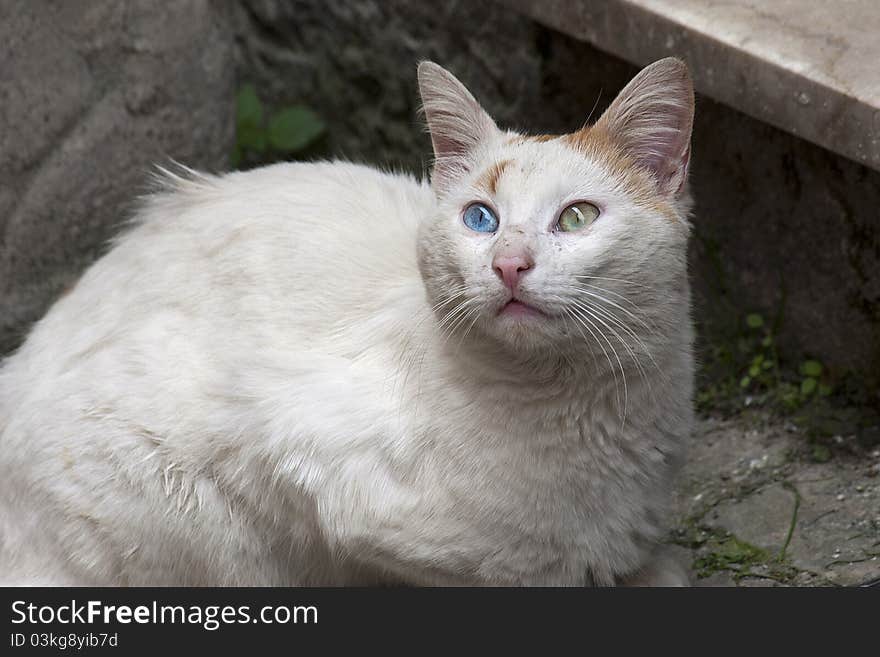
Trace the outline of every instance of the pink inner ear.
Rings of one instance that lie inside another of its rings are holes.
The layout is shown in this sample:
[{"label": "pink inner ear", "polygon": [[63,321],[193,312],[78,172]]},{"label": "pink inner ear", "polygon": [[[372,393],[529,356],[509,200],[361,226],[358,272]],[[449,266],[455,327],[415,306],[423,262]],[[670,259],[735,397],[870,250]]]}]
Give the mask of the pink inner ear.
[{"label": "pink inner ear", "polygon": [[471,128],[468,124],[462,122],[461,118],[453,116],[443,116],[440,112],[432,114],[426,108],[426,114],[436,161],[440,162],[463,159],[475,148],[479,138],[476,134],[470,134]]},{"label": "pink inner ear", "polygon": [[441,157],[458,156],[465,155],[467,150],[464,144],[450,137],[440,134],[436,135],[432,134],[432,143],[434,148],[435,154]]},{"label": "pink inner ear", "polygon": [[689,141],[683,156],[682,156],[679,168],[680,176],[680,180],[675,188],[674,192],[677,196],[683,189],[687,180],[689,168],[689,164],[691,148],[690,142]]},{"label": "pink inner ear", "polygon": [[654,175],[661,187],[669,187],[670,191],[677,192],[681,187],[686,176],[689,157],[690,147],[684,132],[680,127],[676,128],[669,126],[659,126],[642,140],[634,140],[627,145],[628,149],[638,162],[650,170]]},{"label": "pink inner ear", "polygon": [[464,158],[472,152],[481,141],[487,138],[495,127],[492,121],[472,98],[440,97],[425,101],[425,113],[428,126],[430,131],[436,159],[443,160],[450,158]]},{"label": "pink inner ear", "polygon": [[679,60],[667,58],[645,68],[625,87],[598,122],[637,162],[653,174],[661,191],[675,195],[683,188],[687,173],[693,116],[693,89],[686,66]]},{"label": "pink inner ear", "polygon": [[465,87],[449,72],[433,63],[425,62],[419,66],[419,80],[424,112],[434,148],[435,160],[432,181],[437,188],[447,187],[455,177],[469,170],[468,157],[477,145],[497,131],[495,124]]},{"label": "pink inner ear", "polygon": [[684,110],[681,106],[671,103],[648,103],[637,116],[630,115],[622,126],[617,126],[617,138],[638,163],[651,171],[661,187],[677,192],[681,186],[686,170],[689,153],[690,124],[688,116],[682,115]]}]

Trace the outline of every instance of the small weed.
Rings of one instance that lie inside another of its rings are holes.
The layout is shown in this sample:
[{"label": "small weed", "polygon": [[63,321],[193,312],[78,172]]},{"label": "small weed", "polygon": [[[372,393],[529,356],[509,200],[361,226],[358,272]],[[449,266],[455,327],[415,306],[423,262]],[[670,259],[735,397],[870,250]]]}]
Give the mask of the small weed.
[{"label": "small weed", "polygon": [[759,312],[740,316],[738,333],[723,343],[704,347],[701,352],[700,384],[695,398],[697,410],[704,414],[739,415],[743,413],[768,413],[786,418],[793,427],[806,438],[802,456],[816,463],[826,463],[840,453],[851,453],[880,444],[880,413],[853,403],[847,376],[834,378],[822,362],[814,358],[808,358],[796,363],[782,364],[779,359],[774,327]]},{"label": "small weed", "polygon": [[316,142],[326,132],[326,126],[320,117],[307,107],[300,105],[283,108],[267,116],[262,103],[253,86],[249,84],[242,86],[236,99],[237,117],[237,135],[235,148],[232,155],[232,165],[238,168],[243,162],[259,163],[286,158],[302,151]]},{"label": "small weed", "polygon": [[732,535],[720,539],[714,538],[708,543],[709,551],[695,560],[694,567],[699,578],[705,578],[718,571],[724,571],[733,570],[744,575],[753,566],[761,565],[771,560],[771,556],[767,551],[743,541]]},{"label": "small weed", "polygon": [[774,331],[761,314],[751,313],[745,316],[742,329],[734,344],[725,347],[717,346],[711,349],[707,360],[711,361],[715,374],[712,380],[702,387],[697,396],[698,409],[705,412],[715,410],[734,411],[745,406],[763,406],[789,414],[820,398],[829,397],[833,391],[822,363],[816,360],[804,360],[793,373],[792,368],[783,369],[780,364]]},{"label": "small weed", "polygon": [[730,533],[706,527],[694,528],[676,541],[680,545],[698,550],[699,556],[693,561],[693,567],[698,578],[703,579],[720,572],[729,572],[735,581],[752,577],[764,578],[783,583],[790,582],[800,572],[788,562],[784,549],[777,555],[747,542]]},{"label": "small weed", "polygon": [[811,455],[812,460],[817,463],[825,463],[832,459],[832,453],[828,446],[820,443],[817,443],[812,446]]},{"label": "small weed", "polygon": [[739,382],[740,387],[745,390],[756,387],[770,387],[779,384],[778,363],[772,330],[766,327],[762,316],[754,313],[746,316],[746,325],[749,331],[740,342],[740,350],[748,356],[748,365]]}]

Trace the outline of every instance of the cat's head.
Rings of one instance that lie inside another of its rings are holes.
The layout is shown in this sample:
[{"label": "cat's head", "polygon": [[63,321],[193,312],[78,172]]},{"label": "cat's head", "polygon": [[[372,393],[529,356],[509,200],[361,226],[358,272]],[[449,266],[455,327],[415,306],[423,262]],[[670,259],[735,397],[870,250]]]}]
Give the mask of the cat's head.
[{"label": "cat's head", "polygon": [[686,251],[689,201],[686,186],[694,103],[692,84],[685,63],[669,57],[644,68],[622,91],[596,123],[566,135],[529,136],[500,129],[456,77],[432,62],[422,62],[418,71],[420,90],[435,157],[431,180],[437,199],[437,213],[419,228],[419,264],[431,302],[445,332],[484,336],[519,349],[557,348],[563,343],[604,350],[616,333],[621,342],[632,343],[653,324],[676,325],[674,314],[687,314]]}]

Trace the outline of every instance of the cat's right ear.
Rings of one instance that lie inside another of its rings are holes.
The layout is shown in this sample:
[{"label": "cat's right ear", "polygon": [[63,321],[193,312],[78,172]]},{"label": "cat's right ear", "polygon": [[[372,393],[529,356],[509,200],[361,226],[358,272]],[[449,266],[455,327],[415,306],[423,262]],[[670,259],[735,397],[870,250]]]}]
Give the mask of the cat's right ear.
[{"label": "cat's right ear", "polygon": [[682,193],[687,176],[691,137],[694,115],[694,94],[692,81],[686,64],[677,58],[664,58],[642,69],[620,93],[594,127],[611,136],[634,160],[637,165],[645,169],[652,175],[660,192],[676,196]]},{"label": "cat's right ear", "polygon": [[435,159],[431,179],[435,190],[442,191],[446,189],[460,177],[470,170],[472,156],[478,145],[498,132],[497,126],[462,83],[444,68],[430,61],[422,61],[418,67],[418,78],[423,110],[432,141]]}]

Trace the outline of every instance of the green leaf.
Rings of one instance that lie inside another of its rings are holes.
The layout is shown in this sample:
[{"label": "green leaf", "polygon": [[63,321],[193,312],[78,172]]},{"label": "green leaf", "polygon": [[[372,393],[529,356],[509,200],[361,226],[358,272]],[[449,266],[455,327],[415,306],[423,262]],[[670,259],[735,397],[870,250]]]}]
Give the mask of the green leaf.
[{"label": "green leaf", "polygon": [[744,389],[748,387],[750,385],[751,381],[751,377],[748,376],[744,376],[740,381],[740,387]]},{"label": "green leaf", "polygon": [[750,328],[755,329],[762,327],[764,323],[763,317],[759,314],[752,313],[754,314],[749,314],[746,318],[746,323]]},{"label": "green leaf", "polygon": [[275,149],[284,152],[293,152],[303,149],[322,135],[325,130],[325,124],[314,112],[302,106],[296,106],[282,110],[270,118],[268,129],[269,144]]},{"label": "green leaf", "polygon": [[243,124],[254,126],[260,126],[263,121],[263,111],[262,104],[255,91],[253,85],[247,84],[240,89],[237,98],[237,123],[240,129]]},{"label": "green leaf", "polygon": [[827,397],[832,393],[832,386],[824,384],[820,384],[818,388],[819,395]]},{"label": "green leaf", "polygon": [[814,392],[817,387],[817,383],[816,379],[812,378],[807,378],[802,381],[800,390],[803,396],[808,396]]},{"label": "green leaf", "polygon": [[767,360],[762,363],[762,368],[766,370],[767,370],[771,369],[774,365],[772,361]]},{"label": "green leaf", "polygon": [[242,149],[247,149],[259,152],[265,151],[267,143],[266,136],[266,131],[260,126],[247,123],[238,125],[237,140],[237,145]]},{"label": "green leaf", "polygon": [[761,344],[763,347],[767,348],[771,347],[772,343],[772,339],[769,335],[762,339]]},{"label": "green leaf", "polygon": [[815,444],[812,449],[812,459],[816,462],[823,463],[829,461],[832,457],[831,451],[827,446],[820,444]]},{"label": "green leaf", "polygon": [[816,378],[822,375],[823,369],[822,364],[814,360],[808,360],[801,364],[800,370],[803,375]]},{"label": "green leaf", "polygon": [[753,364],[749,369],[749,373],[750,377],[756,377],[760,374],[761,370],[760,366],[756,364]]}]

